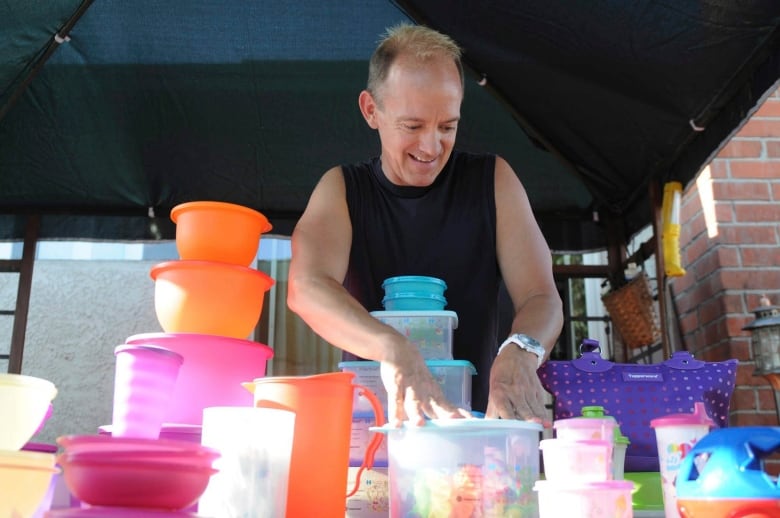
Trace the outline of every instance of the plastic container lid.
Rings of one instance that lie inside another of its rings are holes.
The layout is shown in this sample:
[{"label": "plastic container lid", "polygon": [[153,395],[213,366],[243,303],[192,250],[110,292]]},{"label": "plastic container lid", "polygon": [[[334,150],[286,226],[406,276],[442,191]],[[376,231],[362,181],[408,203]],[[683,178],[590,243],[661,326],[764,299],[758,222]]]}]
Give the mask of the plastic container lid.
[{"label": "plastic container lid", "polygon": [[508,429],[537,431],[542,432],[543,426],[538,423],[508,419],[466,418],[461,419],[436,419],[426,420],[424,426],[416,426],[403,422],[400,428],[388,423],[380,427],[369,427],[370,431],[385,433],[403,430],[420,430],[424,431],[447,430],[473,432],[479,433],[488,431]]},{"label": "plastic container lid", "polygon": [[577,417],[573,418],[560,419],[553,422],[553,429],[566,428],[580,429],[583,428],[590,428],[605,425],[614,429],[617,425],[616,421],[608,419],[600,418]]},{"label": "plastic container lid", "polygon": [[400,276],[392,277],[388,278],[383,281],[382,286],[384,288],[389,284],[400,282],[423,282],[435,284],[443,286],[446,290],[447,286],[446,282],[441,279],[435,277],[427,276],[416,276],[410,275],[408,276]]},{"label": "plastic container lid", "polygon": [[58,447],[56,444],[46,443],[32,442],[28,442],[22,447],[21,451],[27,451],[47,453],[55,453],[58,451]]},{"label": "plastic container lid", "polygon": [[703,402],[696,402],[694,405],[694,412],[686,414],[673,414],[654,419],[650,421],[651,427],[678,426],[690,426],[705,425],[711,428],[715,426],[713,420],[708,416]]},{"label": "plastic container lid", "polygon": [[476,375],[477,373],[476,369],[472,363],[466,360],[426,360],[425,363],[429,368],[442,367],[463,367],[470,371],[471,375]]}]

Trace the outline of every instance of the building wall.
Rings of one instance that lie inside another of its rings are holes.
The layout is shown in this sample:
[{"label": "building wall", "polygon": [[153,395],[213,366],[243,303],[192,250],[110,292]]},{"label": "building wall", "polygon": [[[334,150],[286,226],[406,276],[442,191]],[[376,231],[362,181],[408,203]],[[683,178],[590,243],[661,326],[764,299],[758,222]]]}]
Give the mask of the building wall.
[{"label": "building wall", "polygon": [[760,297],[766,294],[774,305],[780,305],[780,92],[775,90],[684,193],[681,210],[681,252],[686,274],[671,281],[685,346],[700,359],[711,361],[736,358],[740,361],[731,409],[730,424],[740,426],[769,426],[778,424],[774,392],[764,377],[754,376],[755,365],[750,348],[750,333],[741,329],[755,318],[752,310],[758,306]]},{"label": "building wall", "polygon": [[[111,423],[114,373],[114,348],[133,334],[162,331],[154,313],[154,286],[148,271],[156,261],[96,260],[37,260],[34,267],[22,373],[50,380],[58,387],[58,394],[53,402],[54,413],[44,428],[33,440],[51,443],[59,435],[96,433],[99,426]],[[14,301],[19,277],[14,274],[0,274],[0,300],[5,308]],[[0,317],[0,351],[7,352],[10,346],[12,317]],[[7,368],[6,364],[0,364],[3,373]]]}]

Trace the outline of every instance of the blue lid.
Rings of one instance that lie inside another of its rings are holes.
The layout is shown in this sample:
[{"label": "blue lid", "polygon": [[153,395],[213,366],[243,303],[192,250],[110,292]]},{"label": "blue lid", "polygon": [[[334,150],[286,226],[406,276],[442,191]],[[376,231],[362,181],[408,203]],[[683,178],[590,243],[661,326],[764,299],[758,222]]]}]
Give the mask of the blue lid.
[{"label": "blue lid", "polygon": [[426,360],[425,363],[429,368],[436,367],[461,367],[465,368],[470,371],[471,375],[476,375],[477,372],[474,366],[471,362],[464,360]]},{"label": "blue lid", "polygon": [[383,289],[388,284],[403,282],[425,282],[435,284],[442,286],[446,289],[447,285],[446,282],[441,279],[435,277],[429,276],[422,276],[409,275],[405,276],[400,276],[390,277],[384,280],[382,284]]},{"label": "blue lid", "polygon": [[432,300],[446,303],[446,299],[444,296],[434,293],[420,292],[414,291],[416,292],[400,292],[387,295],[383,298],[383,303],[389,300],[408,299],[417,299]]},{"label": "blue lid", "polygon": [[776,480],[764,471],[764,458],[780,450],[780,427],[733,427],[712,430],[695,445],[682,460],[675,483],[678,500],[719,498],[726,499],[780,499],[780,489]]}]

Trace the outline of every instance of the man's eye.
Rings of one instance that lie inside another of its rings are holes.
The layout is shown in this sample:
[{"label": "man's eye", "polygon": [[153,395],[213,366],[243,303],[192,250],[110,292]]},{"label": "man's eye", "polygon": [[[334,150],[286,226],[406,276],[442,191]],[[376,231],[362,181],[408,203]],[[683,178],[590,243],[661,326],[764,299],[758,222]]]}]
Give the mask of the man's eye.
[{"label": "man's eye", "polygon": [[412,131],[421,128],[421,125],[413,125],[405,124],[404,127],[407,131],[408,130]]}]

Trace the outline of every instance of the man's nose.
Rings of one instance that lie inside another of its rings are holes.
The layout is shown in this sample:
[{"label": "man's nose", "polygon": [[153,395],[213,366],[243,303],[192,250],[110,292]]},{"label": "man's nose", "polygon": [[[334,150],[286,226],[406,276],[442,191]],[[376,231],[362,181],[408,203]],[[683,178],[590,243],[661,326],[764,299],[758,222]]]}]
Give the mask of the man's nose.
[{"label": "man's nose", "polygon": [[423,132],[420,137],[418,144],[419,149],[432,157],[437,155],[440,151],[441,143],[440,145],[441,137],[441,133],[436,129]]}]

